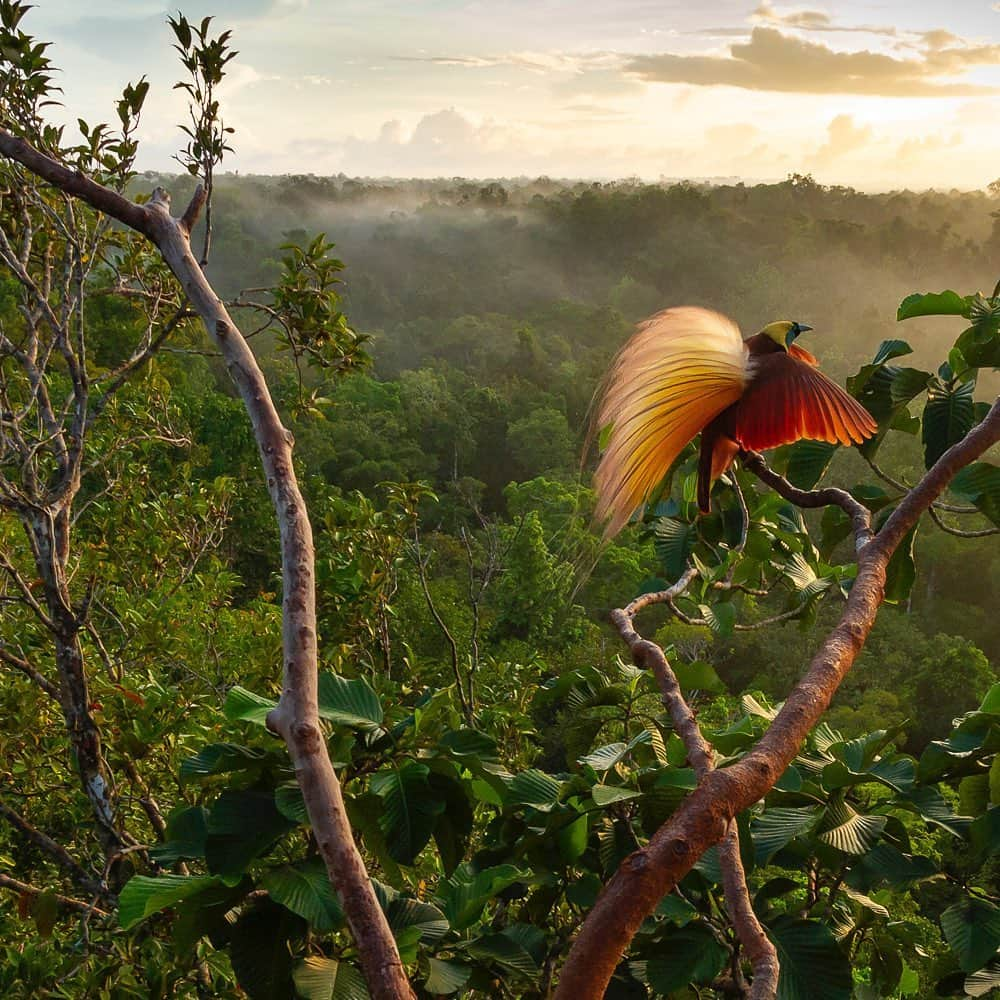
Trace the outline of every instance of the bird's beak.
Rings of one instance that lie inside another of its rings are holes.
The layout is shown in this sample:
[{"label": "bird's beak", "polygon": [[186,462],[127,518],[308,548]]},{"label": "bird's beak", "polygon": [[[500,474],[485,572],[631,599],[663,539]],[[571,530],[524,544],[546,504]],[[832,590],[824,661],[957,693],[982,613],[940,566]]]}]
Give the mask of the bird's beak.
[{"label": "bird's beak", "polygon": [[804,332],[814,329],[810,326],[801,324],[796,324],[797,328],[797,332],[800,334]]}]

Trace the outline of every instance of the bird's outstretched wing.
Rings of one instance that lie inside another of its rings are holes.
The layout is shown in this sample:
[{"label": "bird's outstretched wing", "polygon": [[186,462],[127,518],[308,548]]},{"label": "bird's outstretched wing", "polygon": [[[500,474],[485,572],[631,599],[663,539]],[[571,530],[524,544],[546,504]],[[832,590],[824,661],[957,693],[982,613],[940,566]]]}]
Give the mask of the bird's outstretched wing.
[{"label": "bird's outstretched wing", "polygon": [[751,380],[736,411],[733,438],[746,450],[760,451],[794,442],[804,438],[846,445],[860,443],[877,432],[877,424],[867,410],[856,400],[814,366],[814,358],[807,361],[790,353],[776,352],[753,359],[751,363]]},{"label": "bird's outstretched wing", "polygon": [[747,380],[747,351],[735,322],[720,314],[696,306],[666,309],[643,322],[618,355],[600,391],[595,425],[606,444],[594,477],[598,498],[596,516],[599,522],[606,521],[605,538],[615,535],[668,471],[680,452],[709,422],[743,394]]}]

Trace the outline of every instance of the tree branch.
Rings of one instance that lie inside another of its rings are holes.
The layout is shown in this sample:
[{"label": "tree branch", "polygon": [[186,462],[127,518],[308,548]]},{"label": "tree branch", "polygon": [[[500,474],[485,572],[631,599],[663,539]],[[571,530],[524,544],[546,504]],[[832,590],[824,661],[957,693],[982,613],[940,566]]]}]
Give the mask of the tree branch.
[{"label": "tree branch", "polygon": [[[776,994],[779,966],[776,949],[766,935],[753,910],[740,854],[738,827],[735,820],[731,820],[720,845],[719,855],[728,914],[753,968],[751,1000],[768,1000]],[[650,603],[639,598],[625,609],[617,609],[611,613],[611,620],[628,646],[637,665],[653,671],[672,722],[687,751],[687,756],[700,784],[714,769],[712,749],[701,732],[694,714],[683,695],[676,677],[662,649],[656,644],[641,637],[634,628],[632,621],[636,605],[643,607]]]},{"label": "tree branch", "polygon": [[102,918],[109,917],[109,913],[97,907],[93,903],[58,894],[48,892],[4,874],[0,873],[0,887],[9,889],[19,893],[34,898],[45,893],[53,897],[61,909],[79,912]]},{"label": "tree branch", "polygon": [[24,838],[53,860],[72,880],[89,894],[102,899],[111,900],[112,896],[106,886],[86,870],[65,848],[32,824],[4,802],[0,800],[0,816],[13,826]]},{"label": "tree branch", "polygon": [[867,639],[884,596],[886,564],[906,534],[957,473],[1000,440],[1000,398],[981,423],[948,450],[896,507],[875,539],[866,545],[862,539],[871,535],[867,510],[842,490],[800,491],[751,456],[747,465],[786,498],[810,507],[837,504],[853,518],[859,570],[839,622],[820,645],[804,678],[794,687],[771,725],[752,750],[732,766],[711,772],[642,848],[626,858],[602,892],[580,930],[564,966],[556,993],[556,1000],[601,1000],[617,965],[641,923],[711,845],[722,839],[732,818],[768,793],[794,758],[807,735],[822,716]]},{"label": "tree branch", "polygon": [[268,726],[284,738],[297,775],[316,840],[335,887],[339,890],[373,1000],[395,1000],[412,996],[391,930],[376,898],[352,834],[340,787],[327,751],[318,716],[318,670],[313,537],[305,503],[294,472],[291,435],[281,422],[262,372],[252,352],[191,251],[190,234],[204,203],[203,192],[197,192],[180,220],[170,216],[168,193],[157,187],[148,205],[140,206],[33,148],[31,144],[0,128],[0,154],[14,160],[53,185],[146,236],[156,246],[220,350],[249,415],[279,526],[282,554],[284,679],[278,707],[269,715]]}]

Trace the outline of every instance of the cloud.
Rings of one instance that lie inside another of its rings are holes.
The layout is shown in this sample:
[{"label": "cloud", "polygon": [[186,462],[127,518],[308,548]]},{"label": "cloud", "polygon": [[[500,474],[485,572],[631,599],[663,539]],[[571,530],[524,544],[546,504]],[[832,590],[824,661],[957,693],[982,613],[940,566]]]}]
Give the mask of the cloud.
[{"label": "cloud", "polygon": [[844,93],[889,96],[956,96],[992,93],[995,88],[948,80],[972,67],[1000,62],[1000,45],[956,45],[935,49],[927,48],[911,58],[897,58],[866,50],[844,52],[770,28],[755,27],[748,42],[731,44],[729,56],[664,54],[633,56],[626,65],[626,70],[646,82],[685,83],[703,86],[729,86],[752,90],[811,93]]},{"label": "cloud", "polygon": [[874,34],[895,37],[897,33],[896,28],[889,26],[857,25],[840,25],[835,23],[826,11],[797,9],[781,12],[767,0],[763,0],[749,18],[754,22],[816,32],[842,32]]},{"label": "cloud", "polygon": [[394,56],[395,61],[431,63],[436,65],[468,68],[472,69],[502,67],[514,67],[538,73],[580,73],[588,69],[617,64],[621,60],[616,54],[603,52],[580,53],[522,51],[488,55],[408,56]]},{"label": "cloud", "polygon": [[874,133],[871,126],[857,126],[850,115],[842,114],[833,118],[828,125],[828,139],[817,151],[812,158],[814,166],[820,169],[849,154],[862,149],[871,143]]}]

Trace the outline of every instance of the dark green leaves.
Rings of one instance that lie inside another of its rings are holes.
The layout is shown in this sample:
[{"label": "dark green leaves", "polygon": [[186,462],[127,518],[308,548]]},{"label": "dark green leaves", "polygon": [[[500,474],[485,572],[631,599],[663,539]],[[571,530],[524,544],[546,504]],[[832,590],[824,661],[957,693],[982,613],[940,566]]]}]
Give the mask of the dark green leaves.
[{"label": "dark green leaves", "polygon": [[261,883],[272,899],[307,921],[314,930],[321,932],[335,930],[343,921],[343,912],[338,898],[331,884],[327,870],[320,858],[292,865],[286,865],[273,869],[266,874]]},{"label": "dark green leaves", "polygon": [[207,876],[198,877],[175,875],[164,875],[159,877],[133,876],[123,888],[119,898],[118,920],[121,927],[127,929],[152,914],[175,905],[183,900],[220,884],[219,878]]},{"label": "dark green leaves", "polygon": [[960,471],[951,482],[951,491],[976,506],[994,525],[1000,526],[1000,468],[988,462],[977,462]]},{"label": "dark green leaves", "polygon": [[853,990],[853,979],[850,963],[829,928],[818,921],[781,918],[770,925],[769,934],[777,950],[780,969],[777,1000],[849,1000]]},{"label": "dark green leaves", "polygon": [[957,956],[963,971],[972,972],[980,968],[993,958],[1000,947],[1000,909],[985,899],[970,896],[946,909],[940,919],[946,940]]},{"label": "dark green leaves", "polygon": [[389,770],[381,771],[371,777],[371,791],[382,800],[383,810],[377,819],[391,856],[400,863],[411,864],[430,839],[437,819],[445,804],[433,796],[427,778],[429,771],[428,766],[412,761],[408,761]]},{"label": "dark green leaves", "polygon": [[677,579],[683,574],[697,538],[695,526],[673,518],[663,517],[656,522],[654,530],[654,548],[667,577],[672,581]]},{"label": "dark green leaves", "polygon": [[974,422],[974,381],[969,381],[951,386],[936,380],[930,386],[923,416],[922,440],[924,447],[925,467],[930,468],[948,448],[962,439],[972,427]]},{"label": "dark green leaves", "polygon": [[795,486],[802,489],[812,489],[824,475],[837,449],[837,445],[818,441],[802,440],[789,447],[787,453],[786,478]]},{"label": "dark green leaves", "polygon": [[275,805],[273,792],[269,790],[227,790],[221,793],[211,809],[205,843],[205,855],[208,868],[212,873],[229,880],[241,876],[252,861],[269,849],[278,838],[296,825],[280,813]]}]

